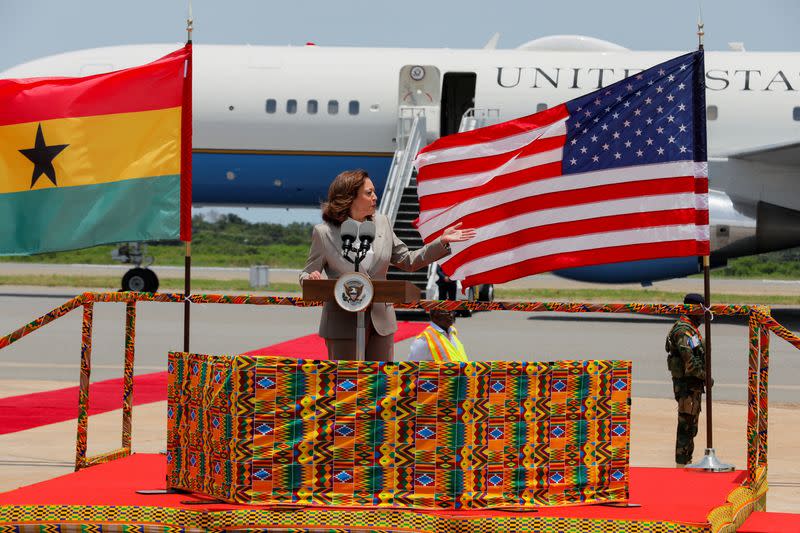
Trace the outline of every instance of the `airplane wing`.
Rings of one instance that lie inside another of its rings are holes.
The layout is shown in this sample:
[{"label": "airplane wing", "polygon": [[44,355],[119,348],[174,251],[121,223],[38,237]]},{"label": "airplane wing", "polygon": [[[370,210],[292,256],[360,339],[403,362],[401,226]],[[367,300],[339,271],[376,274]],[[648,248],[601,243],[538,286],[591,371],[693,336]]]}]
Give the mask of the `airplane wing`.
[{"label": "airplane wing", "polygon": [[731,158],[783,166],[800,166],[800,141],[793,143],[769,146],[727,155]]}]

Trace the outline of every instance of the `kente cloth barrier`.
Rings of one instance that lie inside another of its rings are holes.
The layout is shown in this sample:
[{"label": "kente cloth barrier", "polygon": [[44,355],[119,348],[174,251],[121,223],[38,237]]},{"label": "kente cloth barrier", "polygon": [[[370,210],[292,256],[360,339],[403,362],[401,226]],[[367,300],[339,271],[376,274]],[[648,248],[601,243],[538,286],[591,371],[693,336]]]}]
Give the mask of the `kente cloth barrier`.
[{"label": "kente cloth barrier", "polygon": [[238,503],[441,509],[492,508],[523,508],[627,501],[629,493],[630,361],[483,362],[458,363],[321,361],[247,356],[216,356],[174,352],[169,354],[167,485]]},{"label": "kente cloth barrier", "polygon": [[[193,294],[186,297],[181,293],[161,293],[115,292],[103,293],[85,292],[53,310],[0,339],[0,350],[84,304],[92,302],[136,302],[140,301],[182,303],[187,300],[194,304],[278,305],[282,306],[311,307],[321,306],[323,302],[305,301],[298,297],[278,296]],[[486,302],[461,300],[457,301],[423,300],[406,304],[393,304],[396,309],[423,309],[427,311],[434,309],[485,311],[595,313],[628,313],[661,315],[668,314],[702,314],[702,308],[696,305],[668,304],[619,303],[603,304],[563,302]],[[721,305],[715,304],[710,306],[712,314],[730,316],[750,314],[754,308],[746,305]],[[767,325],[778,335],[800,348],[800,339],[773,320]]]}]

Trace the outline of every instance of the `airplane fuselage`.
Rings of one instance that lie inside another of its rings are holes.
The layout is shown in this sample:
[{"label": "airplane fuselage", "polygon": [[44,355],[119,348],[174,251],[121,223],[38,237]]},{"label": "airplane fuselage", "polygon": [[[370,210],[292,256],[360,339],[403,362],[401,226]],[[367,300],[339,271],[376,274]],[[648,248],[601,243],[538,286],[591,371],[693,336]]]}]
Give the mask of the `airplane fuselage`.
[{"label": "airplane fuselage", "polygon": [[[523,116],[600,88],[681,53],[677,52],[507,50],[377,49],[310,46],[297,47],[195,45],[193,106],[194,140],[194,200],[196,204],[315,205],[326,195],[328,181],[342,169],[364,167],[381,186],[394,153],[399,105],[431,106],[433,114],[441,111],[443,78],[452,73],[475,74],[474,108],[498,109],[500,121]],[[708,119],[708,153],[711,160],[754,148],[796,142],[800,137],[800,72],[797,68],[798,53],[707,52],[706,57],[707,106],[716,108]],[[141,64],[173,50],[177,45],[134,45],[66,53],[25,64],[3,73],[3,77],[83,75]],[[400,74],[404,66],[424,65],[426,79],[419,83]],[[431,141],[442,133],[437,122],[429,120]],[[712,189],[716,175],[710,175]]]},{"label": "airplane fuselage", "polygon": [[[425,107],[429,141],[456,131],[461,116],[468,107],[493,111],[495,122],[526,115],[608,85],[683,52],[635,52],[612,46],[603,50],[557,50],[536,48],[508,50],[379,49],[309,46],[295,47],[194,45],[193,134],[193,201],[195,205],[246,205],[317,206],[326,196],[330,180],[343,169],[364,168],[381,192],[397,143],[398,114],[402,106]],[[707,52],[705,60],[712,249],[720,262],[732,257],[800,245],[800,196],[797,192],[797,156],[738,158],[742,154],[797,144],[800,139],[800,72],[797,68],[799,53]],[[122,46],[70,52],[24,64],[2,73],[0,77],[79,76],[134,66],[150,61],[178,48],[179,44]],[[649,275],[636,270],[617,276],[600,276],[606,281],[658,279],[697,272],[696,260],[662,263],[663,272],[648,264]]]}]

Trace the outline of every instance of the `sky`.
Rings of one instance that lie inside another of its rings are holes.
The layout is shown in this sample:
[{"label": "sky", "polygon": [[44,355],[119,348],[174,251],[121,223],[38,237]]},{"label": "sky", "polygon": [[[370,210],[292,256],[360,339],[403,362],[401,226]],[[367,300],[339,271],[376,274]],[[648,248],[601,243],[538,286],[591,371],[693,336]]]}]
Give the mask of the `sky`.
[{"label": "sky", "polygon": [[[482,48],[495,32],[500,32],[499,48],[513,48],[538,37],[557,34],[579,34],[600,38],[637,50],[690,50],[697,47],[696,24],[700,3],[705,25],[707,50],[726,50],[729,42],[743,42],[747,51],[800,51],[800,31],[796,31],[800,15],[800,0],[669,0],[661,3],[645,0],[564,0],[552,1],[522,0],[407,0],[403,2],[380,0],[193,0],[192,7],[195,28],[193,39],[194,44],[304,45],[308,42],[329,46]],[[0,71],[23,62],[66,51],[123,44],[184,42],[189,0],[0,0]],[[318,218],[317,210],[299,210],[288,216],[285,209],[266,210],[254,209],[235,211],[249,220],[273,213],[283,221],[294,218],[311,221]]]},{"label": "sky", "polygon": [[[447,0],[391,2],[384,0],[227,0],[194,0],[192,4],[195,23],[194,42],[212,44],[304,45],[307,41],[332,46],[481,48],[495,31],[501,33],[500,48],[512,48],[538,37],[555,34],[582,34],[609,40],[636,50],[688,50],[696,47],[696,22],[700,0],[671,0],[659,3],[645,0],[570,0],[566,1],[506,0]],[[188,0],[71,0],[0,0],[0,70],[46,55],[85,48],[122,44],[184,41]],[[706,47],[710,50],[726,49],[729,41],[741,41],[749,51],[800,50],[800,34],[796,26],[800,16],[800,3],[796,0],[703,0],[702,7],[706,31]]]}]

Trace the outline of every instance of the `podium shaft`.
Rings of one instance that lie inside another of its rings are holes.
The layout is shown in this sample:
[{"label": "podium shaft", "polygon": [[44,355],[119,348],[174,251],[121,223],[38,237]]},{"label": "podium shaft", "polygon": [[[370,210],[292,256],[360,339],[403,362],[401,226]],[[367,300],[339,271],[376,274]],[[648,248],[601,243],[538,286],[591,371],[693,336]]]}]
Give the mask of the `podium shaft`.
[{"label": "podium shaft", "polygon": [[365,311],[357,311],[356,343],[356,361],[365,361],[365,345],[366,341],[365,336]]}]

